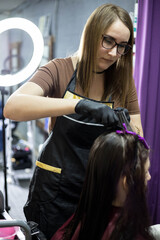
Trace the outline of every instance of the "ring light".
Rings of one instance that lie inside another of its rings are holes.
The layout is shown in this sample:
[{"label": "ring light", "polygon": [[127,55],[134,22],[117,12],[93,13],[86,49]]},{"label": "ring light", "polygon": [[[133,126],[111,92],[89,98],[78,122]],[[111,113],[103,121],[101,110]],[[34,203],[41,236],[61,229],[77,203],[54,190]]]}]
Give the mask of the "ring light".
[{"label": "ring light", "polygon": [[44,46],[43,37],[38,27],[30,21],[26,19],[22,18],[9,18],[0,21],[0,34],[5,31],[12,29],[20,29],[28,33],[30,36],[33,42],[33,54],[31,59],[27,66],[18,72],[14,74],[0,75],[0,86],[12,86],[20,83],[24,81],[32,75],[39,65],[43,55]]}]

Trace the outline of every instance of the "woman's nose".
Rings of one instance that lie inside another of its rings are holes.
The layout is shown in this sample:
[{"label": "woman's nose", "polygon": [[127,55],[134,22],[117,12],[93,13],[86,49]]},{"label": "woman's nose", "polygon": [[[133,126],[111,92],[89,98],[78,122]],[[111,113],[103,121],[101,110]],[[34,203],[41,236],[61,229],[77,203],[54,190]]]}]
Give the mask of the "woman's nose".
[{"label": "woman's nose", "polygon": [[148,182],[151,178],[151,175],[149,171],[148,171],[147,176],[147,180]]},{"label": "woman's nose", "polygon": [[117,46],[114,47],[108,51],[108,54],[113,56],[117,56]]},{"label": "woman's nose", "polygon": [[149,171],[148,181],[151,180],[151,175]]}]

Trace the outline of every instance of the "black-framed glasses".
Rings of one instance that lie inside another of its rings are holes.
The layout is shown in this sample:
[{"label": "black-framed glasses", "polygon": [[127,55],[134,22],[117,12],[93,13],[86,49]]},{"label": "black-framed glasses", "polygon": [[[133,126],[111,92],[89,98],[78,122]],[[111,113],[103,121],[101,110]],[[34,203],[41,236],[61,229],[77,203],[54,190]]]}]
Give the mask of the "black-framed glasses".
[{"label": "black-framed glasses", "polygon": [[114,38],[113,38],[110,36],[106,35],[102,35],[103,39],[102,40],[102,47],[106,49],[113,49],[116,45],[117,47],[117,53],[121,55],[123,55],[127,54],[130,49],[132,48],[129,44],[117,43]]}]

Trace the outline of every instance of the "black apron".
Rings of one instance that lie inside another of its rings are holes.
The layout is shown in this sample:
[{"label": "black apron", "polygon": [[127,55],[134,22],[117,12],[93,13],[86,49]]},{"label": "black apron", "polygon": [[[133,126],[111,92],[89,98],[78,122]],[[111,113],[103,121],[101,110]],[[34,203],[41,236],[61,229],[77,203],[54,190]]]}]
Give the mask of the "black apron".
[{"label": "black apron", "polygon": [[[39,224],[39,228],[46,236],[49,240],[55,232],[74,212],[78,202],[85,174],[89,151],[95,139],[107,129],[101,124],[90,123],[80,115],[76,114],[72,114],[70,115],[57,117],[55,125],[53,130],[44,144],[37,162],[34,174],[30,184],[28,200],[24,207],[24,211],[27,221],[33,221]],[[64,95],[64,99],[68,95],[73,97],[77,95],[74,91],[76,83],[76,72],[75,72],[68,86]],[[113,103],[109,101],[108,105],[113,105]]]}]

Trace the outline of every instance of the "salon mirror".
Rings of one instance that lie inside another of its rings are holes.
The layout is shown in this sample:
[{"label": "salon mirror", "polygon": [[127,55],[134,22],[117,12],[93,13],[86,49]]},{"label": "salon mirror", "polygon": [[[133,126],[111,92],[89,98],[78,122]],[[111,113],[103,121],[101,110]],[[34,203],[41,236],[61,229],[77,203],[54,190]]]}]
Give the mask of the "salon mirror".
[{"label": "salon mirror", "polygon": [[0,35],[0,40],[3,44],[0,45],[0,54],[1,58],[0,65],[0,73],[1,75],[10,74],[14,74],[21,70],[28,65],[32,57],[33,53],[33,43],[31,37],[25,31],[18,29],[11,29],[4,32]]}]

